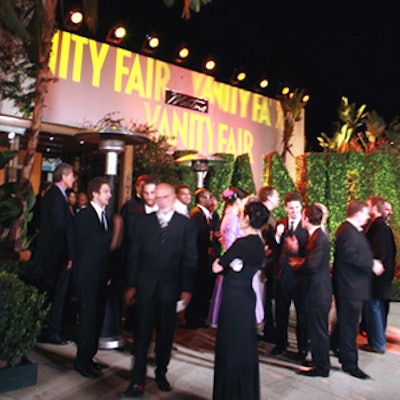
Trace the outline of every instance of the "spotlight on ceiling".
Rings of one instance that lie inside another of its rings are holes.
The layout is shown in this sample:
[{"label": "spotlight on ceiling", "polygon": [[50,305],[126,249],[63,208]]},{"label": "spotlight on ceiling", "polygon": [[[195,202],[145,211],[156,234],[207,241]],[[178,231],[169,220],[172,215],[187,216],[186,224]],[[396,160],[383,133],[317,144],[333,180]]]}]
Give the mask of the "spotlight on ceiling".
[{"label": "spotlight on ceiling", "polygon": [[180,64],[184,63],[187,59],[190,53],[189,49],[186,44],[183,44],[177,48],[175,56],[175,62]]},{"label": "spotlight on ceiling", "polygon": [[215,70],[216,66],[216,61],[214,59],[210,58],[209,58],[205,60],[204,64],[204,68],[207,72],[211,72]]},{"label": "spotlight on ceiling", "polygon": [[231,83],[231,84],[235,85],[245,80],[247,75],[246,76],[246,72],[242,69],[240,68],[236,68],[233,72],[230,79]]},{"label": "spotlight on ceiling", "polygon": [[126,28],[120,24],[109,29],[108,33],[107,34],[106,41],[113,44],[120,44],[126,35]]},{"label": "spotlight on ceiling", "polygon": [[281,93],[284,95],[289,95],[290,91],[290,88],[288,86],[284,86],[282,89]]},{"label": "spotlight on ceiling", "polygon": [[151,34],[147,34],[144,40],[142,47],[142,51],[145,53],[149,54],[153,54],[156,50],[158,47],[160,43],[159,37],[157,35]]},{"label": "spotlight on ceiling", "polygon": [[261,78],[259,82],[258,83],[258,87],[261,89],[266,89],[268,86],[269,85],[269,81],[265,78]]},{"label": "spotlight on ceiling", "polygon": [[77,9],[69,11],[69,12],[65,17],[64,22],[64,26],[68,29],[74,31],[78,30],[82,24],[83,20],[83,15],[81,11]]}]

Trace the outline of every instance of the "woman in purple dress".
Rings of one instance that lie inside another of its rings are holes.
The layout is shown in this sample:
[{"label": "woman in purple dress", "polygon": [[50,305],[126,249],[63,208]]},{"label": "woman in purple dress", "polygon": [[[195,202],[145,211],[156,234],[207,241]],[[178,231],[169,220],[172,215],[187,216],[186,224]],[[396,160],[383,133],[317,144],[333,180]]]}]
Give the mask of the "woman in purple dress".
[{"label": "woman in purple dress", "polygon": [[250,202],[245,206],[243,214],[240,219],[240,227],[243,232],[243,237],[236,240],[221,258],[216,260],[213,264],[213,273],[223,273],[224,277],[222,284],[222,297],[217,330],[214,375],[213,400],[258,400],[260,396],[257,335],[255,314],[256,296],[252,286],[253,278],[261,267],[264,257],[264,243],[261,237],[260,229],[268,220],[269,212],[264,205],[258,202]]}]

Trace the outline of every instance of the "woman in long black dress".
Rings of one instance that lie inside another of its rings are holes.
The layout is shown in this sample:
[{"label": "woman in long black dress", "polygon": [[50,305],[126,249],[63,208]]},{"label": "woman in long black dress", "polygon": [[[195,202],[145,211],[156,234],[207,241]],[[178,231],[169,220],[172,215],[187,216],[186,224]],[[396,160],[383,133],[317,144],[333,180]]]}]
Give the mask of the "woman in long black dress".
[{"label": "woman in long black dress", "polygon": [[222,300],[220,309],[216,343],[213,396],[213,400],[256,400],[260,399],[257,336],[255,310],[256,298],[252,285],[253,277],[261,267],[264,256],[264,244],[261,238],[260,229],[268,220],[269,212],[261,203],[253,202],[246,205],[240,223],[245,237],[237,239],[234,243],[222,257],[214,262],[212,270],[216,273],[223,272]]}]

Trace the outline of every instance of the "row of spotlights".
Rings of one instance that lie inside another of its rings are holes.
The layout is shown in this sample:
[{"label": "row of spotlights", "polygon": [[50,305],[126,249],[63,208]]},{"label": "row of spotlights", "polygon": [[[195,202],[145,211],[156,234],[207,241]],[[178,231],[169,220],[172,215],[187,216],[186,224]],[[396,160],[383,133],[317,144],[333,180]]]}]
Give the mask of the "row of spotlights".
[{"label": "row of spotlights", "polygon": [[[106,39],[107,42],[114,44],[120,44],[126,35],[127,34],[126,27],[119,25],[109,29]],[[76,10],[74,11],[70,11],[64,22],[64,25],[71,30],[78,30],[83,21],[83,16],[82,12]],[[145,39],[142,46],[142,51],[148,54],[153,54],[160,45],[160,41],[157,35],[146,35]],[[190,52],[186,45],[182,45],[176,52],[175,62],[182,64],[189,56]],[[231,78],[231,83],[235,85],[244,81],[247,76],[245,70],[235,70]],[[205,60],[204,67],[207,72],[211,72],[215,70],[217,65],[214,59]],[[268,87],[269,83],[266,78],[262,78],[257,85],[258,89],[265,89]],[[282,95],[290,95],[290,88],[285,86],[282,90]],[[309,100],[309,96],[305,95],[302,101],[306,102]]]}]

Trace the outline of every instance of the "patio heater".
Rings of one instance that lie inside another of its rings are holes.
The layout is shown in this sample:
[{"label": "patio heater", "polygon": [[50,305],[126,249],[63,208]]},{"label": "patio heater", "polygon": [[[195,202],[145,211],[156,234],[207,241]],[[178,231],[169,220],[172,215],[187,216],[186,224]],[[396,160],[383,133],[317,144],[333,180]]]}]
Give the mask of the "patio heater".
[{"label": "patio heater", "polygon": [[204,181],[208,171],[209,167],[225,161],[223,158],[216,155],[205,155],[198,153],[196,154],[192,154],[186,155],[176,159],[175,162],[179,164],[191,167],[196,174],[196,188],[204,188]]},{"label": "patio heater", "polygon": [[[112,220],[115,210],[115,178],[118,172],[118,155],[124,152],[126,144],[130,145],[137,144],[145,144],[151,140],[147,137],[119,126],[111,125],[107,125],[84,131],[75,134],[75,138],[86,143],[93,144],[98,144],[99,151],[105,154],[105,174],[109,179],[112,196],[106,211],[107,216]],[[114,281],[108,288],[108,294],[106,308],[103,325],[98,347],[101,349],[112,349],[121,347],[125,344],[121,332],[121,326],[120,293]]]}]

